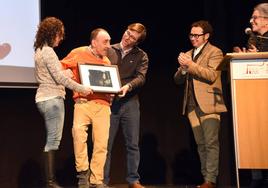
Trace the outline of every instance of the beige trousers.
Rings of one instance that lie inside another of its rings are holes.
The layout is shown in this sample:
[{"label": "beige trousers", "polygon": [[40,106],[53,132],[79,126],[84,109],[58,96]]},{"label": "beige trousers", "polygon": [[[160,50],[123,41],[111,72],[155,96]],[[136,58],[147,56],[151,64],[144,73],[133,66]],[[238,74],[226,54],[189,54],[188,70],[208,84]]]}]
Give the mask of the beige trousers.
[{"label": "beige trousers", "polygon": [[104,167],[106,159],[108,140],[109,134],[110,120],[110,116],[111,112],[109,106],[97,103],[93,101],[86,101],[84,102],[76,103],[74,109],[74,116],[72,132],[73,138],[74,149],[76,169],[78,173],[89,169],[88,149],[87,142],[88,135],[87,131],[90,124],[92,125],[92,132],[93,150],[92,157],[90,163],[90,169],[91,173],[90,178],[90,183],[95,184],[99,184],[103,183],[103,179]]}]

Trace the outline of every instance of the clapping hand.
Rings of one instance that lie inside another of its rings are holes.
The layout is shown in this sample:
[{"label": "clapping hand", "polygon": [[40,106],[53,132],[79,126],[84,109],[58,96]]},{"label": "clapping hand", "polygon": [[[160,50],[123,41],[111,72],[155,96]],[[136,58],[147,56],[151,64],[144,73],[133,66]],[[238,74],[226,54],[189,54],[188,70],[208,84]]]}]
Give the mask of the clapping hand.
[{"label": "clapping hand", "polygon": [[187,70],[189,66],[192,62],[192,60],[191,56],[188,55],[188,54],[181,52],[178,57],[178,63],[179,63],[183,70]]},{"label": "clapping hand", "polygon": [[233,47],[233,51],[237,53],[241,53],[254,52],[258,52],[258,49],[256,48],[257,47],[251,44],[249,48],[250,49],[246,49],[244,46],[241,50],[241,48],[237,46]]},{"label": "clapping hand", "polygon": [[251,52],[258,52],[258,49],[256,48],[257,47],[251,44],[249,49],[246,51]]}]

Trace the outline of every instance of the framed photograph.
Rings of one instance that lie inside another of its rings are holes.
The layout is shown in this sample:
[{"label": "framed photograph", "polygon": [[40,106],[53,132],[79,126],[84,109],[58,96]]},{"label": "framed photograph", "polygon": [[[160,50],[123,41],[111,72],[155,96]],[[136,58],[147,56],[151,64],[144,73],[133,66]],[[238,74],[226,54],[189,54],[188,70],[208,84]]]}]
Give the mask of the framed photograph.
[{"label": "framed photograph", "polygon": [[88,86],[95,92],[116,93],[118,93],[121,87],[121,83],[120,78],[118,71],[118,69],[116,65],[108,65],[88,64],[79,64],[79,69],[80,79],[82,84]]}]

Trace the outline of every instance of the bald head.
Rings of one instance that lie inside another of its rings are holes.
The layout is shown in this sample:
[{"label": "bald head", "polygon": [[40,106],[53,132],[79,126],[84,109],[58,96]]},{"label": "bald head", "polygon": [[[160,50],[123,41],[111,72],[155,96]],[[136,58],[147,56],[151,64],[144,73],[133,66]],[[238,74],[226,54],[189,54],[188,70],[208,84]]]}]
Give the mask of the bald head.
[{"label": "bald head", "polygon": [[91,38],[90,36],[92,50],[93,50],[95,54],[101,57],[106,56],[109,48],[110,48],[110,44],[111,38],[109,34],[106,30],[101,28],[97,28],[91,32]]}]

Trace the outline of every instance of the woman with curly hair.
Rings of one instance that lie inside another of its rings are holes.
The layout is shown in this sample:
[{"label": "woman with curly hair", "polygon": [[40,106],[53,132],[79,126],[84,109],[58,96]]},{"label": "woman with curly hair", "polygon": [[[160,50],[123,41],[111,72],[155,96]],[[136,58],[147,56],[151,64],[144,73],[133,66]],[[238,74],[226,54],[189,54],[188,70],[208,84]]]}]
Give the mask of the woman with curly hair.
[{"label": "woman with curly hair", "polygon": [[58,46],[64,37],[64,26],[61,20],[53,17],[46,18],[39,24],[35,39],[34,45],[35,53],[34,57],[35,63],[35,73],[36,79],[39,85],[36,94],[35,99],[37,107],[44,119],[46,130],[46,143],[44,148],[45,168],[47,188],[61,188],[55,180],[55,168],[54,159],[55,151],[58,150],[61,140],[64,122],[64,116],[65,110],[64,105],[65,91],[65,87],[82,93],[85,95],[92,94],[92,90],[88,87],[83,86],[79,84],[71,79],[72,75],[68,71],[64,71],[61,66],[60,62],[53,48]]}]

